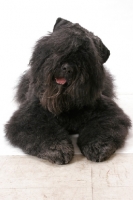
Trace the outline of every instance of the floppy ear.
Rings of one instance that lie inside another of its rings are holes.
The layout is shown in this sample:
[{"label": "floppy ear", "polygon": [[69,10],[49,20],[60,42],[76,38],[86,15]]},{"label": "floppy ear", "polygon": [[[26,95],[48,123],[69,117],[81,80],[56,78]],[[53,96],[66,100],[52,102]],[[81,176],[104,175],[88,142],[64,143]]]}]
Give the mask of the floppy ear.
[{"label": "floppy ear", "polygon": [[105,63],[108,59],[110,55],[110,51],[108,49],[103,43],[99,37],[95,36],[93,39],[94,43],[96,46],[100,56],[101,56],[103,64],[104,63]]},{"label": "floppy ear", "polygon": [[58,29],[63,26],[70,24],[73,24],[69,21],[61,18],[57,18],[56,22],[54,26],[53,31],[54,31]]},{"label": "floppy ear", "polygon": [[100,48],[101,56],[103,60],[103,63],[105,63],[108,59],[110,55],[110,51],[108,49],[103,43],[100,39]]}]

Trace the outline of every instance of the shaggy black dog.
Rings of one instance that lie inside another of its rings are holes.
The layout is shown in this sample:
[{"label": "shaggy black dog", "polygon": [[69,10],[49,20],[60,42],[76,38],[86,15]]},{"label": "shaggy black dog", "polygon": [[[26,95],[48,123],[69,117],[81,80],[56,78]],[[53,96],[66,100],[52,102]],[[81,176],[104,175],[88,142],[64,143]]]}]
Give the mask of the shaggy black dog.
[{"label": "shaggy black dog", "polygon": [[93,161],[99,162],[107,159],[119,148],[123,145],[129,129],[131,125],[130,120],[126,114],[118,106],[113,99],[115,96],[113,89],[112,77],[109,72],[105,69],[103,65],[107,60],[110,54],[106,46],[102,43],[101,39],[82,27],[78,24],[74,24],[59,17],[56,22],[52,33],[40,39],[36,45],[30,63],[30,68],[21,78],[16,97],[20,104],[19,108],[13,115],[5,127],[6,132],[6,136],[12,144],[21,148],[26,153],[59,164],[65,164],[70,162],[74,154],[74,150],[72,142],[70,138],[70,134],[79,134],[77,143],[83,155]]}]

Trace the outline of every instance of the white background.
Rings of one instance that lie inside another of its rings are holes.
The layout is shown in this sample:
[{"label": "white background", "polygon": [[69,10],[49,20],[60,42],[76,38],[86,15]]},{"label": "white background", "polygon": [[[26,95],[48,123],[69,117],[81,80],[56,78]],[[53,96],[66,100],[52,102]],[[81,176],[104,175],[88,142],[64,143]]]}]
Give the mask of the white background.
[{"label": "white background", "polygon": [[[16,84],[19,76],[28,68],[28,64],[35,42],[41,37],[52,31],[55,22],[58,17],[62,17],[75,23],[78,23],[87,29],[95,33],[95,35],[99,36],[111,52],[111,55],[106,65],[114,75],[116,79],[115,83],[117,87],[117,93],[121,100],[120,105],[124,107],[126,113],[130,115],[133,120],[133,52],[133,0],[60,0],[0,0],[0,154],[17,154],[19,151],[9,146],[9,144],[5,141],[4,136],[3,125],[8,120],[12,113],[16,109],[16,105],[13,100],[14,92],[14,87]],[[129,142],[133,147],[133,139]],[[132,132],[130,132],[131,136]]]}]

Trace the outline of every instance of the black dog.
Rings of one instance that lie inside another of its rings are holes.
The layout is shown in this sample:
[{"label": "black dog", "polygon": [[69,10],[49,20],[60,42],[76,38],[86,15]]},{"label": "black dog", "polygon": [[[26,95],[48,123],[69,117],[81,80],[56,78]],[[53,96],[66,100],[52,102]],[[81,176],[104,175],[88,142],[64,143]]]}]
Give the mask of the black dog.
[{"label": "black dog", "polygon": [[55,25],[52,33],[44,37],[38,41],[35,47],[30,63],[31,68],[21,77],[16,97],[20,103],[20,107],[13,115],[5,127],[6,132],[6,136],[10,141],[14,145],[22,148],[25,153],[45,159],[58,164],[65,164],[70,162],[74,154],[74,149],[71,141],[69,137],[70,134],[79,134],[78,141],[78,145],[83,155],[93,161],[99,162],[108,159],[116,150],[122,146],[128,133],[128,129],[131,125],[130,120],[113,100],[115,96],[113,89],[113,85],[112,78],[103,65],[107,60],[110,54],[109,51],[99,38],[92,33],[83,28],[78,24],[74,24],[64,19],[58,18]]}]

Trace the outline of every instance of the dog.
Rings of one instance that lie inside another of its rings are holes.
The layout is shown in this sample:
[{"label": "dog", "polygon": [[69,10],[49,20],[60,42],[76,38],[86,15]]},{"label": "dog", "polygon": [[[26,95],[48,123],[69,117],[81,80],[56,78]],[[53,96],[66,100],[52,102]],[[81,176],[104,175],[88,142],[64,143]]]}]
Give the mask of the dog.
[{"label": "dog", "polygon": [[109,59],[110,52],[100,38],[76,23],[75,24],[62,18],[58,18],[53,28],[53,32],[41,38],[36,44],[29,63],[30,67],[21,77],[17,88],[16,99],[19,103],[19,107],[10,119],[5,126],[6,137],[11,143],[11,144],[20,148],[27,154],[58,164],[66,164],[70,162],[74,155],[74,148],[70,136],[72,134],[78,134],[77,144],[83,155],[89,160],[97,162],[101,162],[107,159],[119,148],[123,146],[126,137],[131,126],[131,122],[129,118],[118,105],[114,101],[115,96],[113,78],[109,71],[102,65]]}]

